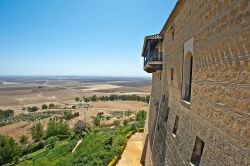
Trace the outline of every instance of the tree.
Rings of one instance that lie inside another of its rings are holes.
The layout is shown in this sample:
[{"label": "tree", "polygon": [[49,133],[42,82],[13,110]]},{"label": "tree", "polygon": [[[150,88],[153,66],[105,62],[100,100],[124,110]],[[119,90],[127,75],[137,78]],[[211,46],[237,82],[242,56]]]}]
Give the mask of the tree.
[{"label": "tree", "polygon": [[27,144],[28,140],[28,136],[26,135],[22,135],[19,139],[19,143],[23,145],[26,144]]},{"label": "tree", "polygon": [[32,138],[36,141],[40,140],[43,136],[43,128],[44,126],[39,122],[38,124],[34,125],[31,129],[32,133],[31,131],[32,135]]},{"label": "tree", "polygon": [[12,137],[1,135],[0,136],[0,165],[3,165],[10,162],[14,160],[17,160],[20,156],[20,147],[15,141]]},{"label": "tree", "polygon": [[76,106],[74,105],[73,104],[72,109],[76,109]]},{"label": "tree", "polygon": [[49,109],[51,109],[55,108],[55,105],[52,103],[49,104]]},{"label": "tree", "polygon": [[77,102],[81,99],[79,97],[75,97],[75,101]]},{"label": "tree", "polygon": [[42,107],[43,110],[48,108],[49,107],[45,104],[43,104]]}]

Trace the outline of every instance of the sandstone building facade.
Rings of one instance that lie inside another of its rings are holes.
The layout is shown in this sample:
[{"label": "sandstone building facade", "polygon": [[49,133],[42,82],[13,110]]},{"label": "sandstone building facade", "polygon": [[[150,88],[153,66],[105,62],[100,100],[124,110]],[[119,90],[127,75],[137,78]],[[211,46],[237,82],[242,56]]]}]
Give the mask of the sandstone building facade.
[{"label": "sandstone building facade", "polygon": [[208,166],[225,165],[250,165],[250,0],[179,0],[173,10],[159,34],[148,36],[145,37],[142,53],[144,60],[144,70],[149,73],[152,73],[152,89],[150,105],[150,110],[146,121],[145,134],[145,142],[141,161],[143,165],[151,165],[160,166],[167,165],[171,166],[190,165],[204,165]]}]

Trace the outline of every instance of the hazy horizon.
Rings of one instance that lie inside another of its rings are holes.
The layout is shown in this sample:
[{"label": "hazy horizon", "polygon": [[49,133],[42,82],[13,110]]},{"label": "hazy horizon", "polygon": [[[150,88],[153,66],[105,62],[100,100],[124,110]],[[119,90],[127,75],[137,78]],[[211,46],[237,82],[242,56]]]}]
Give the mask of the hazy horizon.
[{"label": "hazy horizon", "polygon": [[97,77],[110,78],[140,78],[151,79],[151,75],[141,76],[125,76],[127,75],[122,76],[112,75],[114,76],[110,75],[0,75],[0,78],[5,77],[91,77],[89,78],[93,77]]},{"label": "hazy horizon", "polygon": [[[153,3],[149,0],[119,0],[121,1],[109,0],[104,1],[96,0],[77,0],[73,1],[63,0],[50,0],[36,1],[28,0],[24,1],[14,0],[0,0],[0,75],[79,75],[110,76],[148,77],[151,75],[143,71],[143,60],[141,56],[141,51],[143,44],[144,37],[160,31],[177,0],[173,0],[166,2],[157,0]],[[151,8],[158,9],[152,12]]]}]

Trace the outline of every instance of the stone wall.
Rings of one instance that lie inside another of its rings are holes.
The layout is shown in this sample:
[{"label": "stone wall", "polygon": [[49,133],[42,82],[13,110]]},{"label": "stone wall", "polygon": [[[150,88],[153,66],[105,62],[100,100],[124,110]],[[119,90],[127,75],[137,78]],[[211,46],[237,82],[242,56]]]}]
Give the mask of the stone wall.
[{"label": "stone wall", "polygon": [[[149,117],[149,143],[151,147],[153,163],[157,166],[166,165],[189,165],[195,141],[197,136],[205,142],[200,165],[250,165],[250,66],[250,0],[244,0],[180,0],[174,14],[171,15],[171,24],[174,28],[174,35],[168,31],[170,24],[166,24],[161,34],[164,36],[163,46],[164,52],[162,76],[161,81],[156,78],[157,73],[153,73],[152,98],[163,104],[155,111],[155,107],[151,102]],[[191,39],[193,39],[192,50],[193,64],[191,98],[190,103],[182,101],[183,72],[184,56],[184,44]],[[176,115],[180,116],[176,135],[174,138],[172,133]],[[172,81],[170,77],[172,68],[174,73]],[[161,97],[165,95],[165,100]]]}]

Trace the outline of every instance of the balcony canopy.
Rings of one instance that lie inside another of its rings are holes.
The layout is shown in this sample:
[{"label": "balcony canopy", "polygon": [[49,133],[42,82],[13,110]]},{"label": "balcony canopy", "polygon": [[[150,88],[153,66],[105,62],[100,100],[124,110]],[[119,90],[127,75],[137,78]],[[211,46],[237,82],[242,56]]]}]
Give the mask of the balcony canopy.
[{"label": "balcony canopy", "polygon": [[148,56],[147,55],[147,51],[152,50],[154,50],[159,42],[160,42],[164,39],[158,34],[156,34],[154,35],[146,36],[144,39],[144,43],[142,53],[142,57]]}]

